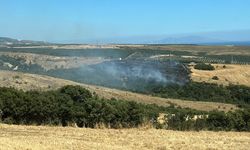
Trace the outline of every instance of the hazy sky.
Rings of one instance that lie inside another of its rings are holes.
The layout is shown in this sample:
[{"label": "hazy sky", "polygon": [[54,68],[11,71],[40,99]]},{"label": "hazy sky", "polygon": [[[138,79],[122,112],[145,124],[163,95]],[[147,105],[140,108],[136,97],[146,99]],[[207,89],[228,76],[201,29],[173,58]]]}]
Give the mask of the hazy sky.
[{"label": "hazy sky", "polygon": [[88,39],[111,38],[125,36],[168,35],[187,33],[212,32],[223,31],[238,31],[250,29],[250,0],[0,0],[0,36],[5,36],[22,39],[44,40],[51,41],[84,41]]}]

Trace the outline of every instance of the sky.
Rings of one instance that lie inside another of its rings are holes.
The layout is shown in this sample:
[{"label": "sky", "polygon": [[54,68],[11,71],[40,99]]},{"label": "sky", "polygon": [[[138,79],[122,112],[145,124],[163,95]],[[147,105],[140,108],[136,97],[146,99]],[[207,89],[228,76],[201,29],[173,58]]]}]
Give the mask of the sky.
[{"label": "sky", "polygon": [[[233,33],[231,37],[237,40],[250,40],[250,0],[35,0],[0,0],[0,36],[22,39],[38,40],[54,42],[83,42],[91,40],[95,40],[109,38],[130,37],[139,36],[162,36],[204,33],[215,36],[214,38],[230,38],[224,34]],[[220,36],[216,37],[218,31]]]}]

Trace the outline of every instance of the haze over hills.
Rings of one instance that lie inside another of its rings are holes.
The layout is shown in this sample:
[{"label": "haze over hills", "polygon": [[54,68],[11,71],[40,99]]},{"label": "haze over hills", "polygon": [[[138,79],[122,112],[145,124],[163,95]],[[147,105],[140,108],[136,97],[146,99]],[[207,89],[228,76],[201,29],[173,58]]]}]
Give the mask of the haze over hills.
[{"label": "haze over hills", "polygon": [[131,35],[125,36],[125,35],[97,38],[92,39],[90,38],[82,37],[78,39],[72,39],[60,41],[52,41],[48,40],[46,43],[44,40],[35,41],[37,40],[18,40],[11,37],[0,37],[0,45],[46,45],[51,43],[70,44],[186,44],[209,45],[250,45],[250,30],[240,30],[238,31],[223,31],[213,32],[195,33],[191,33],[171,35],[147,35],[129,36]]},{"label": "haze over hills", "polygon": [[212,43],[227,42],[222,40],[210,38],[199,36],[135,36],[131,37],[124,37],[110,38],[97,40],[89,41],[89,43],[95,43],[95,42],[100,43],[104,43],[121,44],[119,43],[126,44],[195,44],[208,43]]},{"label": "haze over hills", "polygon": [[[128,37],[124,36],[122,37],[110,38],[96,39],[83,41],[79,40],[60,42],[54,42],[54,43],[67,44],[188,44],[207,45],[237,45],[242,46],[246,45],[249,46],[250,44],[250,40],[242,39],[244,40],[226,40],[207,36],[197,35],[186,35],[180,36],[182,35],[178,35],[176,36],[134,36]],[[29,46],[36,45],[45,45],[52,44],[52,43],[43,41],[24,40],[20,40],[7,37],[0,37],[0,45],[10,46],[13,45],[24,45]]]},{"label": "haze over hills", "polygon": [[7,37],[0,37],[0,45],[28,45],[26,46],[32,45],[30,46],[35,45],[46,45],[50,43],[42,41],[24,40],[20,40]]},{"label": "haze over hills", "polygon": [[217,39],[207,38],[208,37],[194,36],[186,36],[182,37],[170,37],[162,39],[163,40],[156,41],[156,43],[161,44],[197,44],[206,43],[210,43],[225,42],[225,41]]},{"label": "haze over hills", "polygon": [[108,43],[113,43],[118,44],[116,43],[133,44],[186,44],[217,45],[250,45],[250,30],[240,30],[238,31],[223,31],[217,32],[197,33],[180,34],[172,35],[162,35],[142,36],[123,36],[112,38],[105,38],[97,40],[89,40],[88,42],[95,43],[93,42]]}]

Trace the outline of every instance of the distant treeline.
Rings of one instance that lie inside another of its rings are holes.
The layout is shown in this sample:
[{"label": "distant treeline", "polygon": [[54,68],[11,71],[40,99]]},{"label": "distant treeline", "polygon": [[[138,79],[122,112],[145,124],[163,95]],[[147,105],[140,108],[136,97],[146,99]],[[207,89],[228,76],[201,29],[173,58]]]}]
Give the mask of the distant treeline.
[{"label": "distant treeline", "polygon": [[[177,130],[225,130],[250,131],[250,109],[239,110],[235,112],[223,113],[225,112],[205,112],[188,109],[183,109],[172,106],[166,107],[162,107],[154,105],[147,105],[134,102],[112,99],[104,99],[99,97],[95,94],[79,86],[66,86],[54,91],[31,91],[25,92],[11,88],[0,88],[0,118],[1,122],[11,124],[24,124],[28,125],[32,124],[39,125],[60,125],[65,126],[73,124],[77,124],[78,127],[89,127],[94,128],[97,124],[102,124],[108,127],[115,128],[122,128],[137,127],[148,122],[157,128],[163,128]],[[158,113],[170,114],[171,118],[165,118],[165,123],[161,124],[157,121]],[[208,116],[204,118],[192,119],[186,119],[191,118],[196,115]]]},{"label": "distant treeline", "polygon": [[250,105],[250,87],[249,87],[242,85],[232,85],[226,86],[210,83],[206,83],[190,82],[182,86],[174,84],[165,86],[166,87],[152,87],[152,92],[151,94],[162,97],[167,98],[178,98],[197,101],[206,101],[217,102],[230,103],[237,104],[241,106],[245,106]]}]

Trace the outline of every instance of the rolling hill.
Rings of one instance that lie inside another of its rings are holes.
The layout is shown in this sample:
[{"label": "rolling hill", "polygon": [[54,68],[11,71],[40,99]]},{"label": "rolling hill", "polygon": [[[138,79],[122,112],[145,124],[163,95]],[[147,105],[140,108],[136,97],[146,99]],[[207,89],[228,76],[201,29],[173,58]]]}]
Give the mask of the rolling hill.
[{"label": "rolling hill", "polygon": [[171,104],[185,108],[190,108],[198,110],[209,111],[215,110],[228,111],[237,109],[236,105],[214,102],[191,101],[176,99],[169,99],[157,97],[125,91],[98,86],[83,84],[77,83],[72,81],[56,78],[51,77],[43,75],[39,75],[10,71],[6,71],[0,70],[0,87],[13,87],[19,89],[26,90],[24,91],[31,90],[51,90],[59,88],[66,85],[80,85],[88,89],[93,92],[95,92],[100,96],[108,99],[112,98],[121,99],[143,103],[152,104],[156,104],[162,106],[168,106]]}]

